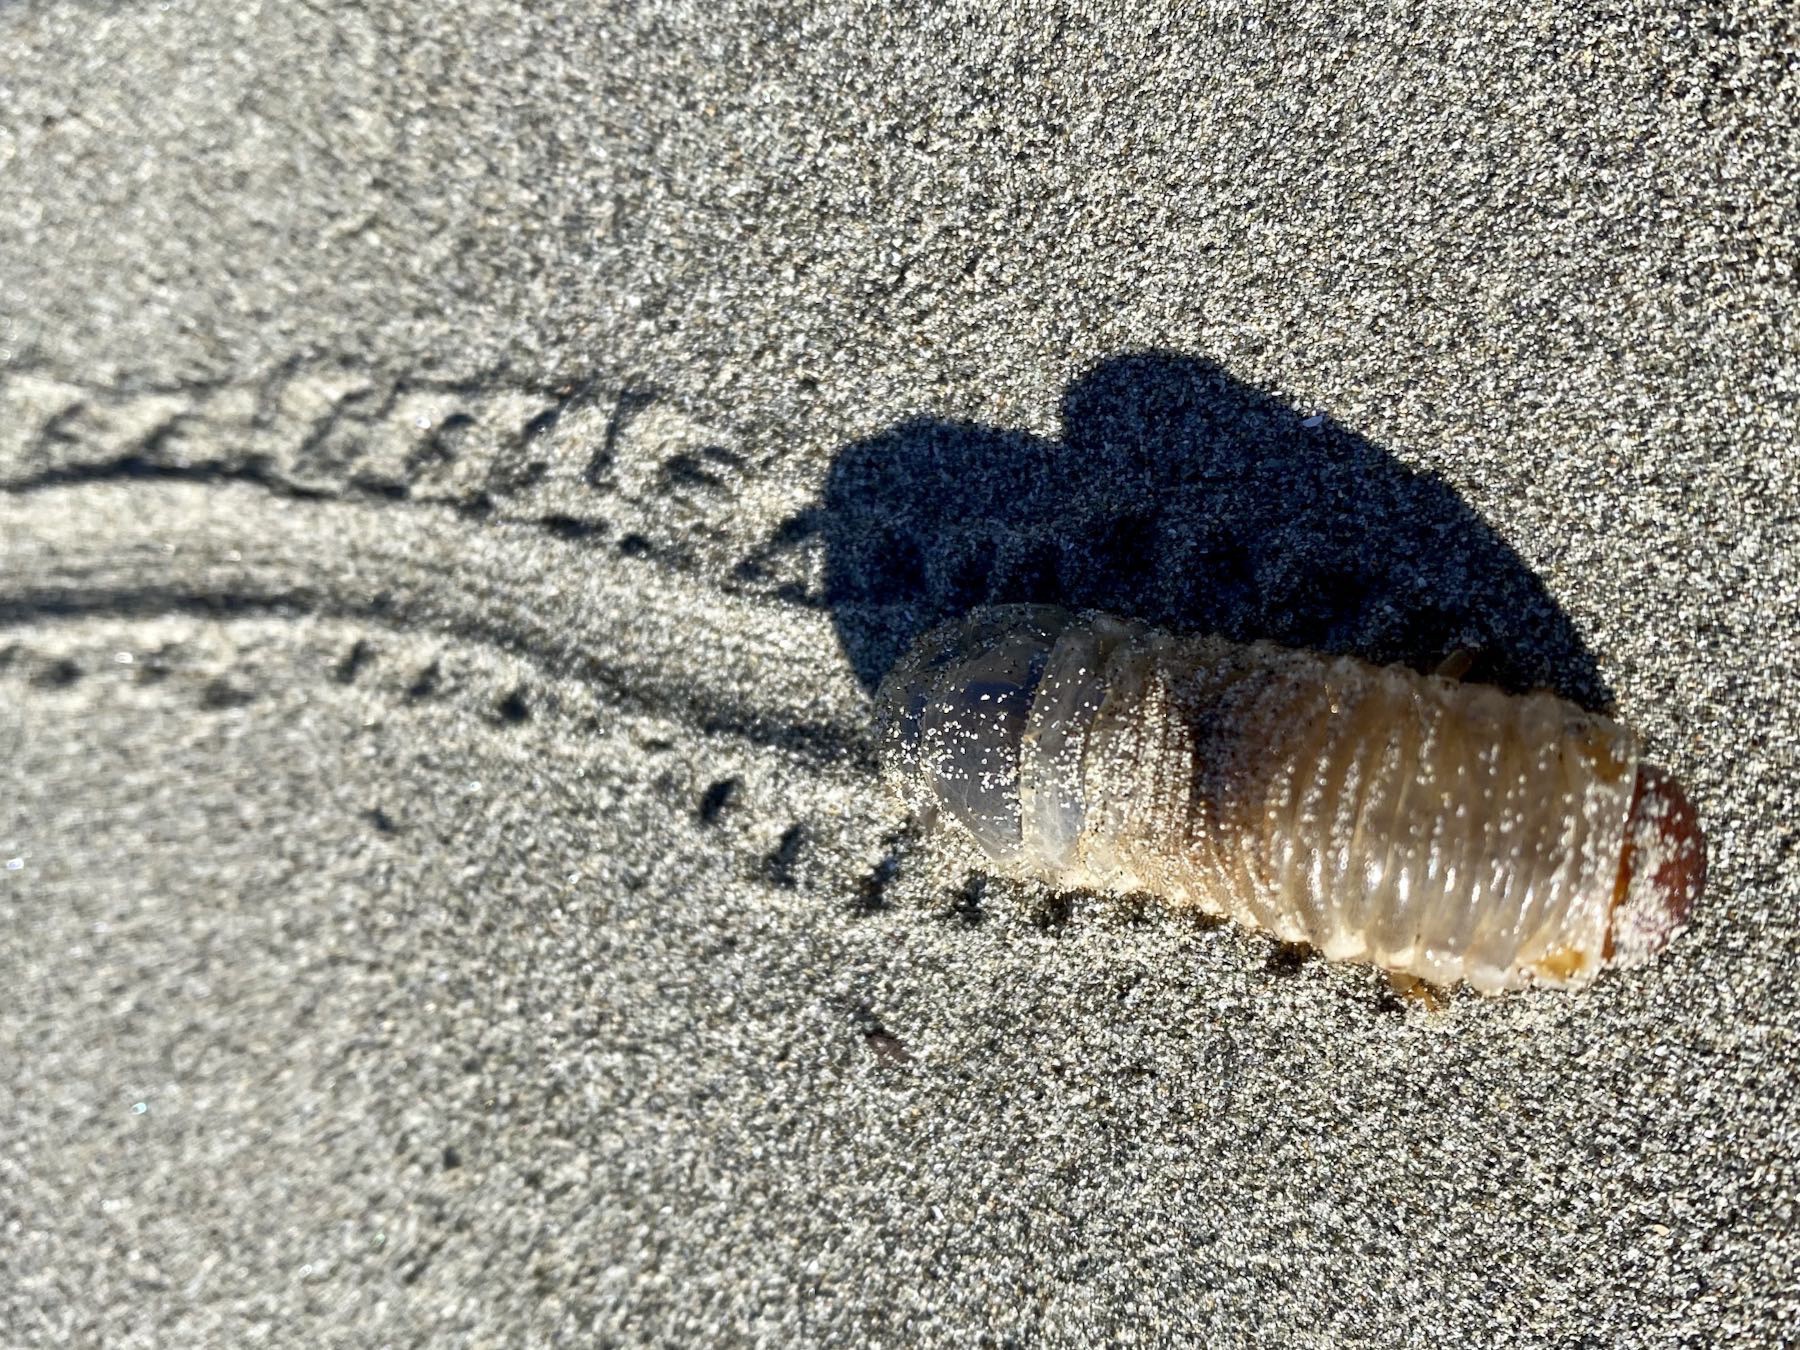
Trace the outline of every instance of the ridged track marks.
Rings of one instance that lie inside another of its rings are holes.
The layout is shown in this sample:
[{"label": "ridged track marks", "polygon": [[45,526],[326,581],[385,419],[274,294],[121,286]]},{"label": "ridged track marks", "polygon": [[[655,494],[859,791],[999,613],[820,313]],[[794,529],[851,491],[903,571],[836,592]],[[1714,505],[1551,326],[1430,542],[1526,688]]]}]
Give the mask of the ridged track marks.
[{"label": "ridged track marks", "polygon": [[279,496],[304,500],[357,500],[455,509],[471,516],[533,526],[560,539],[614,550],[708,578],[718,590],[807,602],[820,591],[816,561],[807,550],[779,547],[808,504],[781,475],[760,475],[757,492],[740,491],[745,475],[757,470],[732,430],[701,424],[640,380],[611,385],[595,377],[542,387],[499,378],[442,382],[341,366],[294,364],[242,382],[199,382],[142,390],[97,389],[34,371],[0,372],[0,491],[29,494],[86,483],[173,481],[249,483]]},{"label": "ridged track marks", "polygon": [[866,702],[823,617],[807,609],[725,595],[643,561],[593,553],[527,526],[471,522],[445,510],[400,510],[378,503],[318,500],[302,508],[249,485],[155,482],[93,483],[0,498],[0,622],[15,627],[75,615],[187,612],[314,614],[377,623],[525,655],[552,675],[591,683],[619,706],[676,717],[702,733],[743,737],[815,761],[847,761],[873,771],[872,752],[865,736]]}]

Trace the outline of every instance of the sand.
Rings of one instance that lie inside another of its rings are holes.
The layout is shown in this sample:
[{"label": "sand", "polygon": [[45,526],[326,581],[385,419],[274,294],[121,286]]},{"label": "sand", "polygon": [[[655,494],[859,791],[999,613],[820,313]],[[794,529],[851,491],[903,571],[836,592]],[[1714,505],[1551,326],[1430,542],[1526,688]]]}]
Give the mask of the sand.
[{"label": "sand", "polygon": [[[1698,22],[1681,5],[1548,14],[1533,6],[1274,7],[948,7],[902,19],[882,5],[468,4],[429,11],[186,0],[160,6],[25,2],[0,9],[0,1333],[6,1345],[664,1344],[1775,1345],[1799,1325],[1800,976],[1800,349],[1796,345],[1800,114],[1792,20],[1773,2]],[[1468,649],[1478,677],[1614,709],[1691,789],[1712,843],[1712,880],[1691,927],[1659,960],[1586,991],[1408,1003],[1380,978],[1141,904],[986,881],[912,830],[876,787],[870,688],[924,626],[979,602],[1027,597],[1422,665]]]}]

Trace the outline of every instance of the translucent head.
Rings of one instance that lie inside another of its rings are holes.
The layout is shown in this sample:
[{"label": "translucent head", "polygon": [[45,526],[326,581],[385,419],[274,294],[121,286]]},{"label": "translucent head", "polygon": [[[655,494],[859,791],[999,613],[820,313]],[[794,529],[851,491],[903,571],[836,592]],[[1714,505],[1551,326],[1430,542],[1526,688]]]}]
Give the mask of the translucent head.
[{"label": "translucent head", "polygon": [[992,858],[1006,862],[1020,851],[1020,752],[1031,706],[1051,650],[1072,618],[1066,611],[1046,606],[1012,606],[980,611],[934,630],[886,677],[877,695],[878,736],[886,766],[916,811],[943,810],[959,821]]}]

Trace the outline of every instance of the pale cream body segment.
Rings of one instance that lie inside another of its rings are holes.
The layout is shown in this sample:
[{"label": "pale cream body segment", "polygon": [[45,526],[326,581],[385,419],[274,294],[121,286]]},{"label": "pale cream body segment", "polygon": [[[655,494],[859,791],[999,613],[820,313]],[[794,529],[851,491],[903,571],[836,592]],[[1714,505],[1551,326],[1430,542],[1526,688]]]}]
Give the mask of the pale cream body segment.
[{"label": "pale cream body segment", "polygon": [[1623,726],[1546,693],[1519,696],[1396,667],[1212,637],[1180,637],[1107,617],[1023,606],[983,612],[928,637],[883,685],[885,744],[893,778],[915,810],[960,822],[999,870],[1065,887],[1144,893],[1315,946],[1329,959],[1364,962],[1441,985],[1464,981],[1484,993],[1534,985],[1585,985],[1606,963],[1638,773],[1638,741]]}]

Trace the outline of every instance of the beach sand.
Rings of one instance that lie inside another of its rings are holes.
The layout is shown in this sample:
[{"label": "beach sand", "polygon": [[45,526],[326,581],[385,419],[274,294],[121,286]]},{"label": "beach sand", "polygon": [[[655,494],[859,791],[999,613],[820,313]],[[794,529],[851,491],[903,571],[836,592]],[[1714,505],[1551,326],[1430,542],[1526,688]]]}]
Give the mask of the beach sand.
[{"label": "beach sand", "polygon": [[[1774,1345],[1799,1323],[1800,510],[1796,32],[1774,2],[1704,25],[1669,7],[1411,6],[1377,17],[1310,3],[1154,18],[1137,6],[953,7],[907,20],[879,5],[467,4],[429,14],[186,0],[158,6],[16,3],[0,13],[0,1341],[18,1345],[657,1344]],[[1407,1002],[1380,977],[1141,903],[987,881],[913,830],[877,787],[870,690],[926,625],[978,603],[1024,597],[1420,665],[1469,649],[1478,677],[1613,709],[1690,789],[1711,842],[1711,880],[1688,932],[1654,963],[1570,993]]]}]

